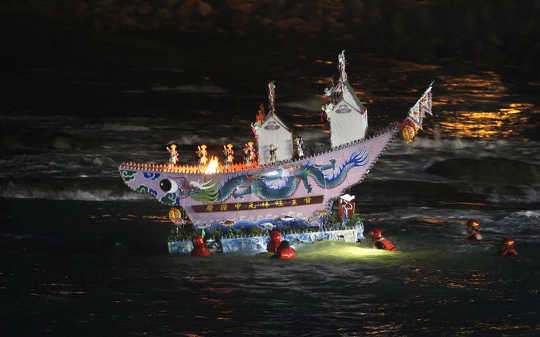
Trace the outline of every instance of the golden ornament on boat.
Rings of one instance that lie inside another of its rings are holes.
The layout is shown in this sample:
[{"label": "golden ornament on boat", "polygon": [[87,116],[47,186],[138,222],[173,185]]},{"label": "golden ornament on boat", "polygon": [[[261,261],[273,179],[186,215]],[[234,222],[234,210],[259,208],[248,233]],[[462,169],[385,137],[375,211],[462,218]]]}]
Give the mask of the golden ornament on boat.
[{"label": "golden ornament on boat", "polygon": [[178,224],[183,224],[184,222],[181,211],[177,208],[171,208],[168,215],[169,215],[169,218],[173,223]]},{"label": "golden ornament on boat", "polygon": [[402,125],[400,130],[400,134],[403,139],[408,143],[412,142],[414,139],[419,129],[414,123],[408,120],[406,120]]}]

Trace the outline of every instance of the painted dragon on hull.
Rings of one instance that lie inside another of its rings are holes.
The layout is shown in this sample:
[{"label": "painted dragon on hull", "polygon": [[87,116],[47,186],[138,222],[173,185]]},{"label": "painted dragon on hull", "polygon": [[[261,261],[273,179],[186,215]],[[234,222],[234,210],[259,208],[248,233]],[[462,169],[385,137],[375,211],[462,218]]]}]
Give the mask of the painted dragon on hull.
[{"label": "painted dragon on hull", "polygon": [[205,173],[204,167],[188,166],[141,164],[131,162],[123,163],[119,168],[122,179],[133,190],[151,195],[162,204],[169,206],[182,206],[194,225],[200,228],[217,223],[257,222],[261,220],[286,216],[311,222],[316,222],[321,211],[328,210],[333,200],[341,195],[345,189],[362,181],[392,138],[399,132],[408,141],[412,140],[422,125],[422,120],[426,113],[431,114],[431,85],[412,108],[403,122],[393,124],[376,135],[366,139],[367,111],[353,91],[345,72],[345,59],[343,51],[339,56],[340,77],[337,84],[325,89],[325,104],[323,109],[330,123],[332,149],[309,157],[292,160],[293,152],[292,134],[275,113],[273,83],[269,85],[270,111],[265,115],[258,115],[257,122],[252,125],[257,141],[259,161],[250,165],[239,165],[212,173]]}]

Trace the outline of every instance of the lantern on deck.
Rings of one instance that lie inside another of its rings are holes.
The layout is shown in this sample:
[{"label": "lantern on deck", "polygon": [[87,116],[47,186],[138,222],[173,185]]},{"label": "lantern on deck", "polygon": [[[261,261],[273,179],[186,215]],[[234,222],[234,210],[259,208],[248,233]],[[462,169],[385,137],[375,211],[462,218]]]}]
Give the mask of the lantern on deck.
[{"label": "lantern on deck", "polygon": [[182,212],[177,208],[171,208],[168,215],[169,215],[169,218],[174,224],[179,225],[184,224],[184,220],[182,217]]},{"label": "lantern on deck", "polygon": [[407,119],[406,119],[402,125],[400,130],[400,134],[403,139],[408,143],[412,142],[416,135],[419,129],[419,127],[413,122]]}]

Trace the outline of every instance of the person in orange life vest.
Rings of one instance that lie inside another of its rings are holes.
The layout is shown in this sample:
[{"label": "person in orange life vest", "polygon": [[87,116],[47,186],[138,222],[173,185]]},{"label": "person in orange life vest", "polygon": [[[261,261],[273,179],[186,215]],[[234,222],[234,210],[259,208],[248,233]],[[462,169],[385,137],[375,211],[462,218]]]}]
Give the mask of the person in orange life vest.
[{"label": "person in orange life vest", "polygon": [[210,255],[210,253],[207,247],[207,245],[202,236],[203,235],[197,235],[192,238],[192,242],[194,246],[194,248],[191,252],[191,256],[206,256]]},{"label": "person in orange life vest", "polygon": [[467,233],[466,238],[472,240],[482,240],[482,236],[479,232],[479,230],[480,226],[478,221],[474,219],[470,219],[467,223]]},{"label": "person in orange life vest", "polygon": [[515,241],[511,238],[504,238],[501,249],[501,256],[512,255],[517,256],[518,254],[516,250],[515,249]]},{"label": "person in orange life vest", "polygon": [[276,229],[273,229],[270,233],[270,239],[267,244],[267,251],[273,253],[277,253],[277,251],[281,243],[281,236],[280,232]]},{"label": "person in orange life vest", "polygon": [[382,235],[382,230],[378,229],[374,229],[371,233],[373,240],[373,244],[375,248],[393,251],[396,251],[397,249],[389,240],[385,239]]},{"label": "person in orange life vest", "polygon": [[295,251],[293,247],[291,247],[288,241],[284,240],[280,244],[274,257],[284,260],[293,259],[297,256],[295,256]]}]

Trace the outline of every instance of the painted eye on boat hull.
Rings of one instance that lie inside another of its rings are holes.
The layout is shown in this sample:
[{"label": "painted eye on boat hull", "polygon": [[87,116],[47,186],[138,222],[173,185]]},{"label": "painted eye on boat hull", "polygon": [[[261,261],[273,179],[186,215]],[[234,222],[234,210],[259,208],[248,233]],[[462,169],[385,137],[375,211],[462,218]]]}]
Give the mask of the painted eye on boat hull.
[{"label": "painted eye on boat hull", "polygon": [[176,182],[170,179],[164,179],[160,181],[159,185],[161,190],[167,193],[173,193],[177,191],[178,190],[178,186]]}]

